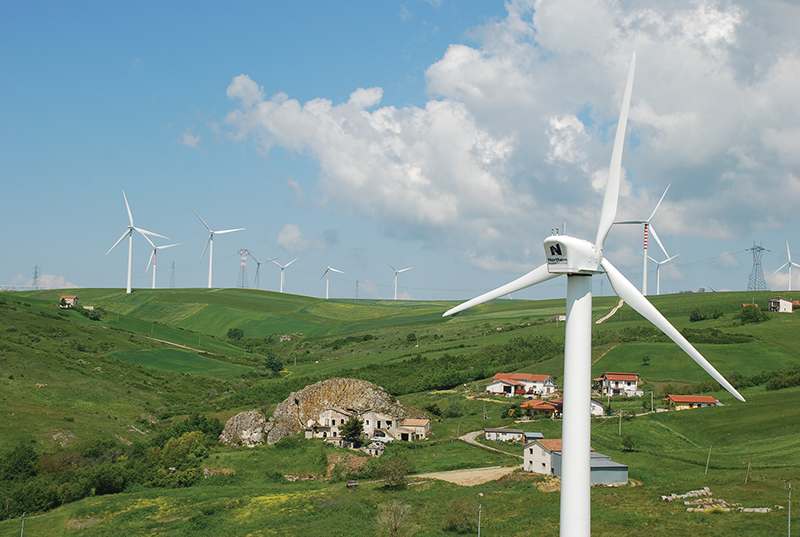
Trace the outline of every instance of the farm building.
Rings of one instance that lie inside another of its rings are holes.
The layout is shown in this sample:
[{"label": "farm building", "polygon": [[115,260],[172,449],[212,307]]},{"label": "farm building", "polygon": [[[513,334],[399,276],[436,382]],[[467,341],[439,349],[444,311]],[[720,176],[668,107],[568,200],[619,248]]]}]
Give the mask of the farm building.
[{"label": "farm building", "polygon": [[554,393],[560,389],[554,382],[554,379],[549,375],[537,375],[522,373],[497,373],[486,387],[487,393],[492,394],[506,395],[508,397],[512,397],[516,395],[541,396],[546,396]]},{"label": "farm building", "polygon": [[320,413],[316,419],[309,420],[305,432],[305,438],[320,438],[339,437],[339,428],[352,417],[356,417],[361,420],[365,438],[373,438],[385,442],[397,439],[406,441],[426,438],[430,431],[430,419],[421,419],[401,418],[384,412],[371,409],[360,411],[352,409],[328,408]]},{"label": "farm building", "polygon": [[639,374],[633,373],[606,372],[600,377],[593,379],[594,389],[604,396],[635,396],[642,397],[643,391],[638,388],[638,381]]},{"label": "farm building", "polygon": [[720,402],[711,396],[676,395],[667,395],[669,396],[663,399],[665,408],[676,410],[680,410],[704,407],[713,406],[722,406]]},{"label": "farm building", "polygon": [[[543,439],[534,441],[524,446],[524,469],[528,471],[561,477],[562,457],[562,439]],[[609,456],[596,452],[592,448],[590,467],[591,465],[591,484],[613,484],[626,483],[628,479],[628,466],[611,460]]]},{"label": "farm building", "polygon": [[524,432],[519,429],[489,428],[484,428],[484,436],[486,440],[499,441],[513,441],[515,442],[522,441],[524,437]]},{"label": "farm building", "polygon": [[777,297],[770,300],[768,304],[768,310],[772,312],[793,313],[793,303],[791,300],[781,297]]},{"label": "farm building", "polygon": [[61,296],[60,299],[59,306],[63,308],[74,307],[78,306],[78,296]]}]

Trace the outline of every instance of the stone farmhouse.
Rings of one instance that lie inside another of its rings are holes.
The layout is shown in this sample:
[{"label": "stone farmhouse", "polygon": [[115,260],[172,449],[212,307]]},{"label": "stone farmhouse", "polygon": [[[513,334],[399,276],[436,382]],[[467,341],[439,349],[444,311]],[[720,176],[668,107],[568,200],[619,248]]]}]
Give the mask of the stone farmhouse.
[{"label": "stone farmhouse", "polygon": [[594,389],[604,396],[631,396],[642,397],[643,391],[638,388],[639,373],[625,373],[605,372],[600,378],[593,379]]},{"label": "stone farmhouse", "polygon": [[320,413],[316,419],[309,420],[305,432],[305,438],[340,438],[340,427],[346,423],[351,417],[357,417],[362,423],[365,438],[383,442],[396,440],[409,441],[426,439],[430,432],[430,419],[423,419],[401,418],[380,410],[370,409],[364,410],[333,408],[328,408]]},{"label": "stone farmhouse", "polygon": [[498,373],[493,378],[486,388],[487,393],[492,394],[504,395],[508,397],[512,397],[517,395],[524,396],[536,396],[538,397],[551,395],[559,390],[559,386],[555,385],[554,380],[550,375],[537,375],[522,373]]},{"label": "stone farmhouse", "polygon": [[[561,477],[562,473],[562,439],[539,439],[524,445],[524,467],[526,471]],[[628,482],[628,466],[611,460],[609,456],[595,452],[592,447],[590,464],[591,470],[591,484],[622,484]]]},{"label": "stone farmhouse", "polygon": [[663,399],[665,408],[676,410],[681,410],[705,407],[714,406],[723,406],[720,402],[711,396],[679,395],[667,395],[669,396]]}]

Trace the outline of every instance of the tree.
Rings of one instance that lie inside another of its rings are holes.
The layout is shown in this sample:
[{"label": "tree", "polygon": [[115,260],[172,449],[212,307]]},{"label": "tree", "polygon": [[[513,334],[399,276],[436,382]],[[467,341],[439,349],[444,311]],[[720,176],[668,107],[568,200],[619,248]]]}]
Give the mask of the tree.
[{"label": "tree", "polygon": [[283,370],[283,364],[281,360],[271,351],[269,351],[266,359],[261,362],[261,366],[267,369],[275,372],[279,372]]},{"label": "tree", "polygon": [[629,452],[634,450],[635,443],[635,439],[630,435],[626,435],[623,439],[622,441],[623,451]]},{"label": "tree", "polygon": [[244,330],[240,328],[230,328],[227,332],[227,338],[233,340],[239,340],[243,338],[244,336]]},{"label": "tree", "polygon": [[376,470],[376,476],[385,481],[385,487],[392,489],[406,486],[406,478],[412,468],[410,461],[401,457],[393,457],[379,460]]},{"label": "tree", "polygon": [[387,535],[392,537],[410,536],[417,532],[418,527],[413,523],[410,506],[395,499],[379,505],[378,508],[378,514],[375,521],[377,530],[380,535]]},{"label": "tree", "polygon": [[642,360],[642,365],[645,366],[649,365],[651,359],[650,359],[649,355],[645,355]]},{"label": "tree", "polygon": [[707,319],[707,316],[698,308],[694,308],[691,313],[689,318],[690,322],[696,322],[701,321]]},{"label": "tree", "polygon": [[355,448],[357,448],[363,445],[363,424],[356,416],[352,416],[339,428],[339,432],[342,437],[352,442]]},{"label": "tree", "polygon": [[740,317],[741,324],[758,323],[768,320],[769,318],[768,314],[760,310],[757,305],[751,304],[744,307],[741,312]]},{"label": "tree", "polygon": [[407,335],[407,338],[406,338],[409,343],[418,341],[417,340],[417,337],[415,332],[412,332]]}]

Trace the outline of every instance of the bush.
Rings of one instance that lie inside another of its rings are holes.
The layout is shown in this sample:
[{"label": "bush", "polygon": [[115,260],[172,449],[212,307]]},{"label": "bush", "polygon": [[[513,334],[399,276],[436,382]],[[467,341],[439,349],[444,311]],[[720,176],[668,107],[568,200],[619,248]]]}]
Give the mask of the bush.
[{"label": "bush", "polygon": [[453,398],[448,401],[441,415],[445,418],[455,418],[463,416],[466,412],[466,404],[462,399],[458,398]]},{"label": "bush", "polygon": [[240,328],[230,328],[227,332],[227,338],[231,340],[239,340],[243,338],[244,336],[244,330]]},{"label": "bush", "polygon": [[755,304],[751,304],[744,307],[741,312],[739,317],[742,324],[753,324],[763,322],[769,320],[769,315],[765,312],[761,311]]},{"label": "bush", "polygon": [[379,461],[375,473],[377,478],[385,480],[385,488],[394,489],[406,486],[406,477],[412,471],[413,467],[412,463],[408,460],[402,457],[392,457],[384,459]]},{"label": "bush", "polygon": [[463,498],[457,498],[450,503],[447,509],[443,523],[443,529],[446,531],[453,531],[460,534],[474,534],[477,530],[477,509],[473,503]]}]

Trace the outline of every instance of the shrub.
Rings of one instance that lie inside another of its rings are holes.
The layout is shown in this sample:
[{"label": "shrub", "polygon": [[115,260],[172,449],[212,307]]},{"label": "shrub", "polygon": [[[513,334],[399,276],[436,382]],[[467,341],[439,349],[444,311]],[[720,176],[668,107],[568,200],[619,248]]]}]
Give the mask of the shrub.
[{"label": "shrub", "polygon": [[742,324],[753,324],[765,321],[769,319],[769,315],[765,312],[761,311],[756,305],[752,304],[743,307],[739,317]]},{"label": "shrub", "polygon": [[243,338],[244,336],[244,330],[240,328],[230,328],[227,332],[227,338],[231,340],[239,340]]},{"label": "shrub", "polygon": [[474,505],[474,502],[469,501],[464,498],[457,498],[450,503],[447,509],[443,523],[443,529],[446,531],[453,531],[460,534],[474,534],[477,530],[477,510]]}]

